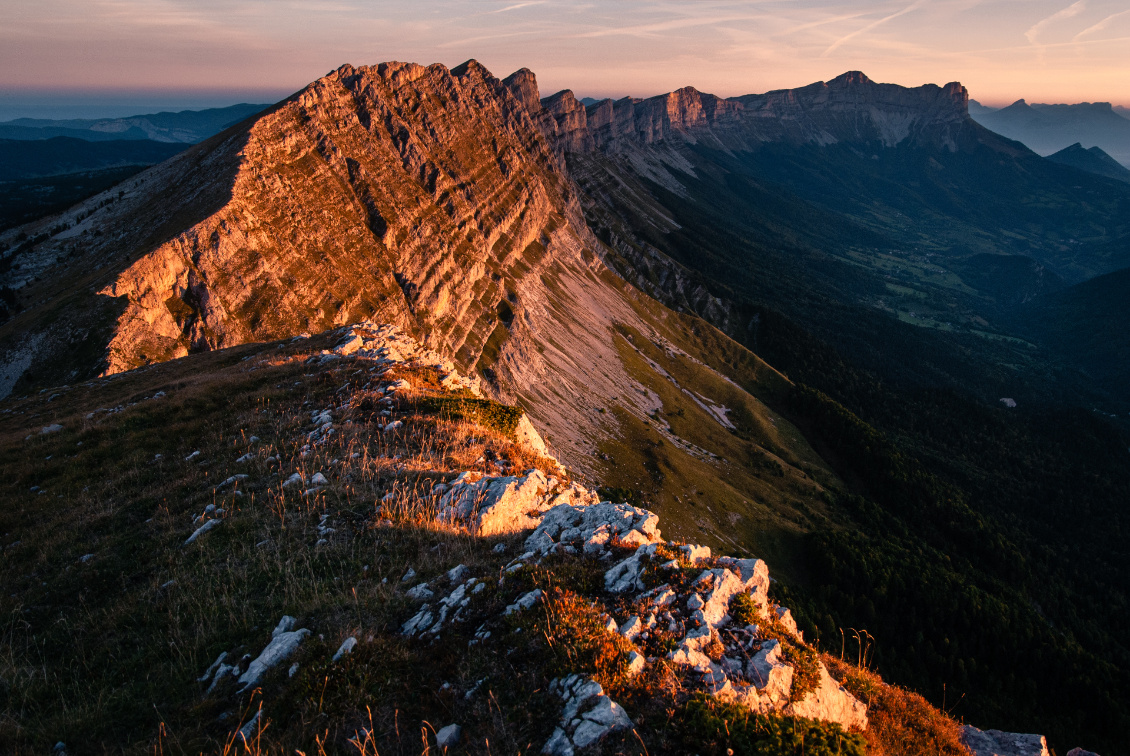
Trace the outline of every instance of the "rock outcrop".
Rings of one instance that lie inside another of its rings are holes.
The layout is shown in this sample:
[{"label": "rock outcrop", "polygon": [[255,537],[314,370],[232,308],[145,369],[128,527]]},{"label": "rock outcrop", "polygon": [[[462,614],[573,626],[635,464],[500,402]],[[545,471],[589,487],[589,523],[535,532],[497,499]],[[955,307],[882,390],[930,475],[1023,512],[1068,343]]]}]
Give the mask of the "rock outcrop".
[{"label": "rock outcrop", "polygon": [[968,119],[968,91],[956,82],[940,87],[932,84],[914,88],[875,83],[859,72],[848,72],[828,82],[820,82],[800,88],[724,99],[689,87],[647,99],[604,100],[584,109],[567,89],[541,101],[541,106],[553,114],[556,125],[554,136],[560,148],[568,152],[624,153],[660,143],[703,143],[722,149],[751,149],[763,142],[824,145],[845,142],[879,144],[890,147],[902,144],[928,145],[953,150],[975,138],[977,127]]},{"label": "rock outcrop", "polygon": [[440,501],[441,519],[463,523],[475,535],[486,536],[520,531],[537,525],[536,515],[546,508],[546,495],[554,483],[538,470],[532,470],[522,476],[489,477],[478,473],[463,473],[452,483]]},{"label": "rock outcrop", "polygon": [[983,731],[966,724],[962,729],[961,740],[970,750],[974,756],[1049,756],[1045,737],[1041,735],[1029,734],[1009,733],[991,729]]},{"label": "rock outcrop", "polygon": [[539,106],[536,78],[523,69],[502,82],[473,60],[454,69],[394,62],[367,67],[343,66],[280,104],[48,222],[57,229],[20,258],[19,276],[38,305],[0,327],[0,387],[66,383],[100,373],[114,373],[202,351],[320,331],[363,320],[392,323],[459,365],[465,374],[487,377],[486,393],[513,403],[519,396],[541,428],[550,430],[558,452],[581,473],[593,466],[593,407],[635,392],[613,344],[612,323],[641,324],[617,279],[603,266],[562,160],[543,134],[554,118]]},{"label": "rock outcrop", "polygon": [[[608,629],[639,645],[628,664],[635,675],[646,666],[648,632],[659,625],[682,638],[666,657],[688,675],[687,681],[714,696],[743,704],[755,712],[784,714],[839,723],[846,728],[860,730],[867,728],[867,707],[838,683],[805,645],[788,609],[770,603],[768,569],[763,560],[713,556],[709,547],[664,542],[658,528],[659,518],[654,513],[628,504],[600,501],[595,493],[575,483],[566,485],[532,470],[523,476],[490,477],[464,472],[450,486],[441,484],[441,519],[464,525],[472,534],[497,535],[533,530],[525,539],[525,552],[505,567],[503,576],[553,555],[606,560],[622,555],[604,571],[605,596],[587,597],[600,603],[611,597],[621,605],[632,606],[638,613],[619,621],[609,618]],[[598,684],[575,677],[560,682],[560,691],[566,702],[566,714],[543,752],[567,755],[618,728],[630,726],[630,719],[601,692]],[[432,604],[437,588],[423,583],[408,590],[407,597],[427,602],[402,626],[405,635],[423,638],[439,637],[447,623],[464,621],[463,612],[484,583],[459,571],[448,594]],[[540,589],[517,596],[504,615],[530,610],[545,597]],[[737,624],[730,613],[741,599],[747,599],[758,624]],[[478,642],[488,642],[493,632],[485,622],[476,635]],[[809,677],[802,686],[796,665],[804,663]],[[585,709],[590,708],[602,716],[578,715],[582,702]]]}]

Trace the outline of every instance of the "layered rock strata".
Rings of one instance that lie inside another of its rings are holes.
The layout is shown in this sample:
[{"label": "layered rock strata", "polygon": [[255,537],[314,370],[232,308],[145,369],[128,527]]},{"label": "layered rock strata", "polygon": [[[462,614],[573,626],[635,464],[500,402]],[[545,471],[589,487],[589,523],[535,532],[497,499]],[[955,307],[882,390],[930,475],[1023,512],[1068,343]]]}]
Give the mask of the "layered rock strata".
[{"label": "layered rock strata", "polygon": [[931,84],[915,88],[875,83],[858,71],[844,74],[828,82],[819,82],[800,88],[723,99],[688,87],[648,99],[605,100],[585,108],[568,89],[541,100],[541,105],[554,116],[553,138],[564,151],[582,153],[597,150],[618,154],[665,142],[698,143],[727,150],[751,149],[764,142],[825,145],[841,142],[877,143],[889,147],[904,144],[926,144],[954,150],[975,137],[976,127],[968,117],[968,91],[955,81],[942,87]]}]

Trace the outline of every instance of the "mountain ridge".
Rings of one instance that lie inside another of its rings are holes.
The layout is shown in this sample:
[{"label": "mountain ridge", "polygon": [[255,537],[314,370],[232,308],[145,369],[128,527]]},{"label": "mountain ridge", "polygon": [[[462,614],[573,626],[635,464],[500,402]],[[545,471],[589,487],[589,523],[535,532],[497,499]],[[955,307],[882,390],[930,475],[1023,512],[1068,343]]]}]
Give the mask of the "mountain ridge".
[{"label": "mountain ridge", "polygon": [[828,82],[818,82],[801,88],[722,98],[688,87],[646,99],[626,98],[616,101],[607,99],[585,107],[567,89],[545,98],[542,104],[553,113],[564,148],[576,152],[614,149],[625,141],[649,146],[677,134],[693,140],[701,139],[724,149],[748,149],[761,142],[832,144],[842,141],[875,141],[889,147],[906,141],[939,141],[951,151],[970,139],[966,126],[968,91],[955,81],[942,87],[930,84],[913,89],[889,84],[876,84],[860,72],[852,70]]},{"label": "mountain ridge", "polygon": [[0,138],[27,141],[63,136],[93,141],[120,140],[148,140],[170,143],[196,143],[269,107],[265,105],[242,103],[226,107],[174,112],[167,111],[116,118],[84,119],[47,119],[21,118],[0,122]]},{"label": "mountain ridge", "polygon": [[1040,154],[1045,156],[1063,149],[1076,142],[1081,142],[1089,146],[1098,146],[1125,167],[1130,167],[1130,120],[1114,110],[1110,103],[1044,104],[1030,104],[1021,99],[1004,108],[993,110],[983,109],[972,115],[980,124],[1011,139],[1019,140]]},{"label": "mountain ridge", "polygon": [[1048,156],[1047,159],[1093,173],[1126,182],[1130,182],[1130,169],[1125,168],[1097,146],[1085,149],[1080,142],[1076,143]]},{"label": "mountain ridge", "polygon": [[[1100,242],[1116,247],[1118,184],[1051,163],[964,118],[960,87],[902,90],[853,76],[772,102],[792,119],[750,116],[750,107],[689,89],[625,105],[598,129],[570,94],[541,99],[533,73],[521,70],[501,81],[473,60],[454,68],[398,63],[340,68],[282,103],[59,218],[5,236],[4,282],[18,283],[23,312],[2,327],[5,386],[19,391],[106,374],[130,376],[246,343],[299,336],[363,319],[392,323],[481,379],[490,398],[521,405],[569,467],[632,498],[651,500],[670,528],[764,553],[796,594],[808,628],[830,638],[841,615],[883,636],[882,664],[928,688],[958,676],[976,710],[1006,723],[1054,715],[1055,737],[1068,737],[1083,721],[1110,729],[1119,718],[1118,629],[1090,624],[1092,597],[1120,589],[1121,475],[1112,475],[1124,447],[1107,428],[1069,416],[1054,439],[1032,436],[1023,423],[1046,428],[1027,369],[1043,369],[1027,345],[983,333],[946,331],[954,305],[991,298],[998,270],[1030,273],[1017,298],[1094,273]],[[1075,500],[1092,486],[1108,495],[1086,502],[1105,519],[1100,534],[1060,516],[1059,499]],[[1073,238],[1104,223],[1114,229],[1084,248],[1046,241],[1043,224]],[[1064,578],[1059,565],[1078,563],[1083,536],[1091,536],[1088,575]],[[1051,682],[1033,693],[1020,669],[1037,657]],[[886,384],[858,365],[889,367],[896,376]],[[956,262],[979,261],[968,281],[954,274]],[[1096,641],[1067,643],[1052,623]],[[1043,193],[1025,205],[1026,191],[1051,187],[1055,208]],[[977,256],[1012,243],[1004,261]],[[975,598],[955,609],[946,601],[961,591]],[[669,310],[626,284],[666,297]],[[788,366],[787,376],[745,346]],[[998,403],[1001,396],[1020,398],[1016,413]],[[1060,474],[1086,469],[1082,484]],[[1018,646],[1005,627],[1032,641]],[[743,345],[688,312],[708,318]],[[952,446],[925,443],[930,433]]]}]

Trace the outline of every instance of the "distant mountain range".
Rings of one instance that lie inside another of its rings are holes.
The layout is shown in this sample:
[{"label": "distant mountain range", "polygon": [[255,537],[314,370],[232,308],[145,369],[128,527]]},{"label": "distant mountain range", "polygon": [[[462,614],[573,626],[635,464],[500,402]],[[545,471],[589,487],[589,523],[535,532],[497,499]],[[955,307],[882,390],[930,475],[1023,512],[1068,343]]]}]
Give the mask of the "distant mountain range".
[{"label": "distant mountain range", "polygon": [[162,161],[183,150],[186,145],[148,140],[121,140],[90,142],[70,137],[54,137],[41,140],[20,140],[0,139],[0,181],[6,181],[58,175],[130,165],[151,165]]},{"label": "distant mountain range", "polygon": [[1130,167],[1130,111],[1121,107],[1115,108],[1109,103],[1047,104],[1028,104],[1023,98],[1006,107],[998,109],[986,107],[975,101],[970,101],[969,114],[977,122],[996,133],[1021,142],[1039,154],[1048,156],[1078,142],[1086,146],[1097,146],[1124,166]]},{"label": "distant mountain range", "polygon": [[0,139],[21,140],[40,140],[63,136],[89,141],[136,140],[191,144],[199,142],[264,109],[268,105],[243,103],[223,108],[216,108],[197,111],[164,112],[119,118],[58,120],[21,118],[0,123]]},{"label": "distant mountain range", "polygon": [[1047,159],[1066,165],[1072,166],[1088,172],[1113,178],[1121,181],[1130,182],[1130,170],[1120,164],[1099,147],[1084,148],[1080,143],[1076,143],[1049,156]]},{"label": "distant mountain range", "polygon": [[31,221],[63,209],[132,175],[143,168],[163,161],[194,144],[204,140],[264,109],[264,105],[240,104],[234,106],[196,111],[166,112],[109,119],[73,119],[69,120],[19,119],[0,123],[0,230]]}]

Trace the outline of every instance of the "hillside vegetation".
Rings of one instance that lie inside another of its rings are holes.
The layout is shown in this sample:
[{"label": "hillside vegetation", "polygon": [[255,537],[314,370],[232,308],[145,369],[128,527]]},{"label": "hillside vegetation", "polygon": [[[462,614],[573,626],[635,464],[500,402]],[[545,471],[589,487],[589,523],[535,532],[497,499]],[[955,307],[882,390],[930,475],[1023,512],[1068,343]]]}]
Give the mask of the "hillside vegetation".
[{"label": "hillside vegetation", "polygon": [[[409,754],[435,752],[437,733],[453,722],[463,727],[449,753],[537,752],[558,724],[562,704],[550,682],[573,672],[593,677],[626,710],[636,725],[607,739],[604,752],[809,754],[962,753],[953,720],[853,666],[825,657],[833,673],[871,706],[871,727],[862,736],[822,722],[762,713],[693,692],[697,683],[660,656],[641,674],[626,675],[630,643],[605,627],[608,615],[631,611],[602,588],[608,562],[563,553],[533,564],[514,559],[525,533],[480,538],[440,516],[439,492],[462,470],[501,476],[539,467],[552,477],[566,473],[516,440],[512,410],[453,387],[452,378],[405,353],[376,362],[326,352],[343,338],[337,331],[312,338],[235,347],[5,402],[0,410],[0,470],[15,490],[0,519],[5,538],[0,609],[8,619],[0,639],[0,735],[14,753],[41,753],[61,741],[68,752],[205,752]],[[445,573],[477,576],[483,586],[463,619],[432,642],[401,633],[420,602],[407,589],[445,585]],[[246,686],[235,680],[270,640],[294,637],[292,654]],[[545,595],[541,608],[504,616],[504,609],[535,588]],[[657,628],[646,643],[656,652],[674,639]]]}]

